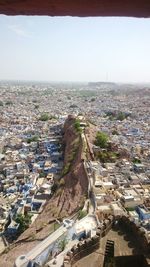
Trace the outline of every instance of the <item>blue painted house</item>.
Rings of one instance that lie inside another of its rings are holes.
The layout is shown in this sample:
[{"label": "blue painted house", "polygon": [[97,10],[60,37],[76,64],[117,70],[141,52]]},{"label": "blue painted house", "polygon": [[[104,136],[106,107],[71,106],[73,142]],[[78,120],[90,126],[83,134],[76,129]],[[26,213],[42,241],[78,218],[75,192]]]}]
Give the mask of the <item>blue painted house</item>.
[{"label": "blue painted house", "polygon": [[138,206],[136,209],[136,210],[139,215],[140,220],[143,220],[141,221],[145,220],[149,220],[150,218],[150,211],[144,206]]}]

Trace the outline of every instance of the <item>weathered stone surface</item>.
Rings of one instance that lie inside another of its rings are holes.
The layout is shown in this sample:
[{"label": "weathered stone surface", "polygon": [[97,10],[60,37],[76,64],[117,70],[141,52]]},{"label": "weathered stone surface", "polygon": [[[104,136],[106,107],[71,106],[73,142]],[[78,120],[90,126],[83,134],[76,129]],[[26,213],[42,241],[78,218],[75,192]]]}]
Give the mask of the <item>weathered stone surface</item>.
[{"label": "weathered stone surface", "polygon": [[99,229],[97,229],[96,234],[98,236],[102,235],[101,234],[101,230]]},{"label": "weathered stone surface", "polygon": [[39,15],[62,16],[68,16],[66,15],[73,16],[123,16],[146,17],[150,17],[150,0],[124,0],[126,1],[116,0],[111,1],[109,0],[71,0],[44,0],[46,1],[38,0],[0,0],[0,13],[8,15]]}]

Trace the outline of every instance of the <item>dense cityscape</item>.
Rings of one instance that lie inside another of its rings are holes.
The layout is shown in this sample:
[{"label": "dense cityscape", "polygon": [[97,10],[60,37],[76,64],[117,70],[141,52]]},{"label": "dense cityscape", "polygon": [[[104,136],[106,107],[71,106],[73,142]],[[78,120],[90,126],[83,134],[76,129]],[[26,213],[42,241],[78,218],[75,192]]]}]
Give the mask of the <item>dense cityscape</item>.
[{"label": "dense cityscape", "polygon": [[[150,88],[148,84],[121,84],[105,82],[73,83],[12,82],[2,81],[0,85],[0,229],[0,266],[12,267],[49,266],[85,266],[80,252],[80,257],[75,254],[79,246],[85,246],[87,240],[96,244],[94,248],[102,253],[108,245],[115,246],[115,256],[132,255],[144,255],[144,260],[148,261],[147,257],[150,247],[150,123]],[[111,262],[112,266],[120,266],[111,261],[114,255],[99,255],[92,260],[93,251],[86,247],[87,255],[91,253],[91,258],[88,259],[90,266],[107,266]],[[117,231],[127,232],[133,235],[138,244],[134,241],[131,247],[126,246],[129,240],[121,240]]]}]

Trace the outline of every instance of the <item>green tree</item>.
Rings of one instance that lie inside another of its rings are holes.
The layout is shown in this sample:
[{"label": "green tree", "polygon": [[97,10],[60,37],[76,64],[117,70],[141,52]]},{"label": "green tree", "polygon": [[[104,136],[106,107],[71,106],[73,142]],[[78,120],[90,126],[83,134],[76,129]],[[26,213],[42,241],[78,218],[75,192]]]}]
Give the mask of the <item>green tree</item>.
[{"label": "green tree", "polygon": [[77,132],[81,133],[82,131],[80,124],[80,120],[78,119],[76,119],[74,125],[74,126],[77,131]]},{"label": "green tree", "polygon": [[50,118],[48,113],[45,113],[41,114],[41,115],[39,119],[39,120],[44,121],[48,121]]},{"label": "green tree", "polygon": [[0,106],[3,106],[3,103],[0,99]]},{"label": "green tree", "polygon": [[8,102],[7,100],[5,104],[8,105],[12,105],[14,103],[10,100],[8,100]]},{"label": "green tree", "polygon": [[39,137],[36,135],[33,136],[27,139],[27,143],[36,142],[38,141]]},{"label": "green tree", "polygon": [[119,153],[111,151],[99,151],[97,155],[97,158],[102,162],[114,162],[118,159],[119,155]]},{"label": "green tree", "polygon": [[21,233],[25,231],[29,226],[31,222],[31,215],[27,214],[27,215],[18,214],[15,219],[16,223],[20,224],[19,225],[19,233]]},{"label": "green tree", "polygon": [[138,158],[135,158],[131,161],[135,164],[140,164],[141,162],[142,161]]},{"label": "green tree", "polygon": [[44,171],[43,171],[39,174],[39,178],[42,178],[47,176],[46,172],[45,174]]},{"label": "green tree", "polygon": [[112,135],[118,135],[119,134],[117,130],[115,128],[112,132]]},{"label": "green tree", "polygon": [[106,133],[102,132],[97,132],[96,138],[95,141],[95,145],[101,147],[102,148],[106,148],[107,147],[108,139],[108,135]]},{"label": "green tree", "polygon": [[117,116],[117,120],[123,121],[126,117],[124,113],[123,112],[119,112]]},{"label": "green tree", "polygon": [[64,250],[68,242],[66,238],[65,238],[61,240],[60,241],[58,244],[59,249],[62,251]]}]

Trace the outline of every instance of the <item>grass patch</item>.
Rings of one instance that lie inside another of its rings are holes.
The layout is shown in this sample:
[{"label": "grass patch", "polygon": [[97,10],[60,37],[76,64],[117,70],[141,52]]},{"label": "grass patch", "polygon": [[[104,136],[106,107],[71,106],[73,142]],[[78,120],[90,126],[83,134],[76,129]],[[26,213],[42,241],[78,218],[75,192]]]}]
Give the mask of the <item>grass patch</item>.
[{"label": "grass patch", "polygon": [[76,130],[78,133],[82,133],[82,129],[80,125],[80,120],[78,119],[76,119],[74,123],[74,126]]},{"label": "grass patch", "polygon": [[141,164],[141,160],[137,158],[135,158],[131,161],[135,164]]},{"label": "grass patch", "polygon": [[78,215],[78,219],[80,220],[86,216],[87,215],[87,211],[83,210],[79,210]]},{"label": "grass patch", "polygon": [[37,142],[39,139],[40,138],[36,135],[33,136],[27,139],[27,143]]},{"label": "grass patch", "polygon": [[108,140],[108,135],[106,133],[98,131],[96,137],[95,142],[94,142],[96,146],[98,146],[102,148],[107,148]]},{"label": "grass patch", "polygon": [[78,141],[80,140],[79,137],[75,139],[71,144],[71,146],[70,153],[68,153],[67,158],[67,162],[64,167],[62,173],[62,177],[66,175],[68,173],[69,173],[70,170],[74,160],[75,160],[79,147],[80,142]]},{"label": "grass patch", "polygon": [[117,152],[105,151],[101,151],[97,153],[97,157],[100,161],[104,163],[105,162],[114,162],[118,159],[119,155]]},{"label": "grass patch", "polygon": [[64,167],[62,172],[62,176],[64,176],[70,171],[71,163],[69,161]]}]

